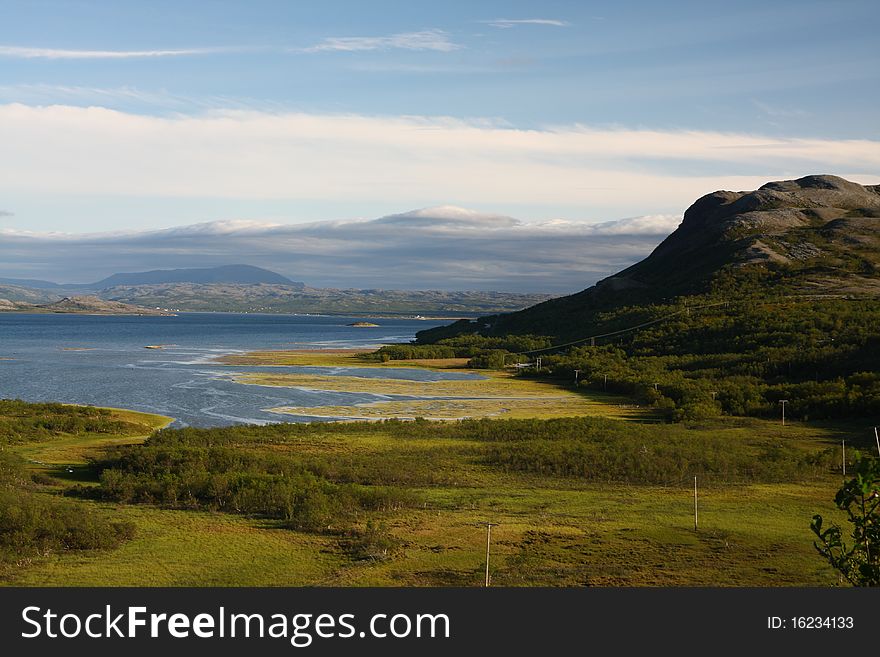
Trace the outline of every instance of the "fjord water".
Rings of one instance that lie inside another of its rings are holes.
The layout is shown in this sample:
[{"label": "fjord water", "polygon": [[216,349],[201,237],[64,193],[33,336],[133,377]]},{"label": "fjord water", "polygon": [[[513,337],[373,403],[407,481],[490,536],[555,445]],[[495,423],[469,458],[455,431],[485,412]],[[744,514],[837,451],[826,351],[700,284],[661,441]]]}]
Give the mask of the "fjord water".
[{"label": "fjord water", "polygon": [[[259,350],[370,347],[383,343],[411,341],[416,331],[444,323],[409,319],[378,319],[379,328],[361,328],[346,326],[358,319],[341,317],[208,313],[186,313],[171,317],[97,316],[65,314],[0,314],[0,398],[15,398],[27,401],[53,401],[125,408],[175,417],[177,426],[211,427],[240,423],[261,423],[285,421],[308,421],[313,419],[269,412],[268,408],[283,406],[306,406],[345,405],[388,399],[383,395],[321,391],[239,384],[232,379],[238,372],[280,371],[377,376],[371,369],[225,366],[213,361],[217,356]],[[398,368],[382,369],[381,376],[413,380],[462,379],[473,375]],[[163,349],[146,349],[146,345],[163,345]]]}]

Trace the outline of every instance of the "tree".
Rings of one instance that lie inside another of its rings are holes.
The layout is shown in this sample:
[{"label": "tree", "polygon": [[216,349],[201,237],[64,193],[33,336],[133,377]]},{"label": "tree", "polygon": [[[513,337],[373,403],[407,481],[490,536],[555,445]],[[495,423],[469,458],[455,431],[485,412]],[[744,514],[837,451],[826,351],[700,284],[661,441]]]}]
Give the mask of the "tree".
[{"label": "tree", "polygon": [[880,586],[880,459],[857,456],[854,468],[855,476],[844,483],[836,495],[835,502],[838,508],[846,512],[852,527],[852,543],[849,547],[844,541],[842,528],[833,522],[827,529],[823,529],[823,517],[817,514],[813,518],[811,528],[819,540],[814,544],[819,553],[824,557],[854,586]]}]

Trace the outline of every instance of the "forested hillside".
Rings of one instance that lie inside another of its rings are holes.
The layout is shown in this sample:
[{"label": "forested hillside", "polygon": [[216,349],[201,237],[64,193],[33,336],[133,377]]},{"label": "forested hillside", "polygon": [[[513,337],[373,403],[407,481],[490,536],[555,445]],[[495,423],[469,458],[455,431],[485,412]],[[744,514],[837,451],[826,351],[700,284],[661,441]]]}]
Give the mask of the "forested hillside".
[{"label": "forested hillside", "polygon": [[[666,413],[673,420],[724,414],[768,416],[779,413],[783,398],[792,417],[809,418],[880,415],[880,213],[880,195],[876,187],[865,187],[831,176],[811,176],[800,180],[769,183],[754,193],[715,192],[699,200],[689,209],[681,226],[645,260],[576,295],[543,303],[521,312],[466,321],[419,333],[418,343],[449,347],[468,345],[471,351],[482,341],[485,364],[496,365],[541,357],[542,367],[524,370],[524,375],[552,377],[584,386],[627,394]],[[514,336],[527,336],[533,346],[489,359],[484,356]]]}]

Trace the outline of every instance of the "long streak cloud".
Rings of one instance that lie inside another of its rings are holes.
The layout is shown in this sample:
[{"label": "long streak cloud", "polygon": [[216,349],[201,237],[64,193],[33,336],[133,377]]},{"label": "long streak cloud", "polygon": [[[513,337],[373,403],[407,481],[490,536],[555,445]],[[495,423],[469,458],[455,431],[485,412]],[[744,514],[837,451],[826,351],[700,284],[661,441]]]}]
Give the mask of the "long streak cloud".
[{"label": "long streak cloud", "polygon": [[872,184],[880,171],[880,141],[784,138],[718,132],[601,128],[584,125],[550,126],[540,129],[520,129],[492,122],[417,116],[380,117],[345,114],[270,113],[249,111],[215,111],[197,115],[146,116],[97,107],[0,105],[0,192],[260,199],[327,199],[361,202],[378,200],[404,207],[420,206],[429,198],[469,205],[512,207],[522,203],[605,209],[619,216],[684,210],[695,198],[715,189],[752,189],[766,181],[814,173],[833,173]]}]

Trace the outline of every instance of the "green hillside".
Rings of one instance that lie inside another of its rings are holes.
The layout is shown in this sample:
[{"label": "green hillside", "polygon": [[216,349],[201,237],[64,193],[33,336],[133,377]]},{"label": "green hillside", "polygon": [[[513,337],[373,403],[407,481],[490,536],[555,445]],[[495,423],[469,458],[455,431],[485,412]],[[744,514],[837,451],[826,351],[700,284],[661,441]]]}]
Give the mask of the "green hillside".
[{"label": "green hillside", "polygon": [[528,349],[507,349],[524,360],[541,356],[542,370],[528,369],[524,374],[573,381],[577,369],[578,385],[630,395],[667,413],[672,420],[721,414],[775,416],[784,398],[793,417],[810,418],[880,415],[880,274],[880,190],[829,176],[812,176],[793,181],[771,183],[749,193],[716,192],[697,201],[686,213],[681,226],[646,259],[578,294],[542,303],[520,312],[465,321],[419,333],[417,342],[455,348],[458,344],[496,349],[513,335],[530,336]]},{"label": "green hillside", "polygon": [[644,306],[668,303],[677,297],[707,294],[713,300],[737,301],[766,296],[816,295],[840,297],[880,297],[880,186],[862,186],[834,176],[809,176],[794,181],[770,182],[754,192],[716,192],[700,198],[685,213],[681,225],[644,260],[576,294],[545,302],[519,312],[485,317],[469,323],[419,333],[419,342],[428,343],[456,334],[476,332],[487,335],[528,334],[550,335],[565,341],[584,336],[603,327],[599,313],[627,306]]}]

